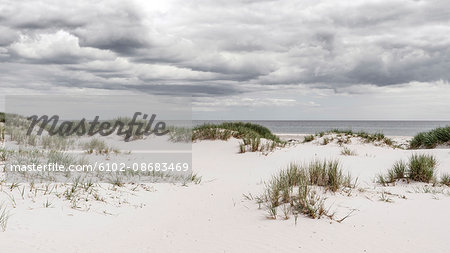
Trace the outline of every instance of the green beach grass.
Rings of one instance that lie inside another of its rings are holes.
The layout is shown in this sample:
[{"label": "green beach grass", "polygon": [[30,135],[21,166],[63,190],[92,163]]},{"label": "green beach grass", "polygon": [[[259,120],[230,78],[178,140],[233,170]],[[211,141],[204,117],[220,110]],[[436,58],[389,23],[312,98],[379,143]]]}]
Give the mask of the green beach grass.
[{"label": "green beach grass", "polygon": [[408,181],[412,181],[423,182],[428,183],[435,180],[435,175],[436,167],[438,163],[436,158],[432,155],[422,154],[412,154],[409,158],[408,162],[405,162],[402,160],[395,162],[391,169],[389,169],[386,175],[378,175],[377,182],[383,185],[396,182],[398,180],[405,179]]},{"label": "green beach grass", "polygon": [[429,149],[434,148],[439,145],[450,145],[450,126],[445,126],[447,127],[440,127],[427,132],[422,132],[418,134],[411,140],[410,145],[410,149],[414,149],[425,148]]},{"label": "green beach grass", "polygon": [[[192,132],[192,140],[227,140],[232,137],[243,140],[242,141],[239,148],[239,153],[263,151],[270,151],[280,146],[284,146],[285,142],[283,141],[266,127],[259,125],[250,123],[238,122],[226,122],[219,124],[205,124],[194,128]],[[267,142],[263,143],[262,139],[268,140]]]},{"label": "green beach grass", "polygon": [[268,217],[272,219],[276,219],[280,210],[283,212],[282,218],[288,219],[290,214],[294,215],[301,214],[314,219],[324,216],[333,219],[334,214],[329,212],[324,203],[325,198],[319,191],[327,191],[336,192],[344,188],[354,188],[350,174],[344,174],[341,168],[339,161],[335,160],[326,161],[315,160],[306,165],[301,165],[294,163],[289,164],[287,168],[280,171],[272,177],[270,181],[266,183],[265,193],[256,199],[259,203],[265,205],[268,213]]}]

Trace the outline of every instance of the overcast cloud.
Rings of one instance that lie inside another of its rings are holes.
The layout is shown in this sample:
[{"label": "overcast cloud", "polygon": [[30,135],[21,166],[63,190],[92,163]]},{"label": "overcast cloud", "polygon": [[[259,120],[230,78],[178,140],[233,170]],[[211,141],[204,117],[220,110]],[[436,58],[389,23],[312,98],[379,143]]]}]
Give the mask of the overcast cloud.
[{"label": "overcast cloud", "polygon": [[[273,1],[202,0],[130,1],[33,1],[0,0],[0,90],[3,94],[46,93],[130,93],[175,94],[194,97],[194,109],[196,117],[241,118],[288,118],[435,119],[450,119],[450,88],[450,1],[444,0],[311,1],[307,0]],[[350,100],[355,113],[350,116],[343,112]],[[378,105],[381,101],[387,106],[400,108],[393,111]],[[419,105],[413,98],[421,100]]]}]

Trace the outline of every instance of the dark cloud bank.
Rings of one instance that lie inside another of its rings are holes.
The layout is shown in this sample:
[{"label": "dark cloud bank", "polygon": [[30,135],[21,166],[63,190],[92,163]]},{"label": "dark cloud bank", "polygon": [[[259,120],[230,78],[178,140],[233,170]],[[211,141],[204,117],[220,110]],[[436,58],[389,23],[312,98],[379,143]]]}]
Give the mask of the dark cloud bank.
[{"label": "dark cloud bank", "polygon": [[357,85],[387,86],[417,82],[449,81],[450,77],[450,24],[450,1],[205,1],[144,1],[140,2],[104,1],[8,1],[0,2],[0,54],[1,88],[13,93],[15,89],[48,90],[53,87],[102,89],[107,90],[127,90],[163,94],[181,93],[189,95],[210,97],[232,95],[250,91],[256,86],[260,89],[277,85],[299,85],[334,89]]}]

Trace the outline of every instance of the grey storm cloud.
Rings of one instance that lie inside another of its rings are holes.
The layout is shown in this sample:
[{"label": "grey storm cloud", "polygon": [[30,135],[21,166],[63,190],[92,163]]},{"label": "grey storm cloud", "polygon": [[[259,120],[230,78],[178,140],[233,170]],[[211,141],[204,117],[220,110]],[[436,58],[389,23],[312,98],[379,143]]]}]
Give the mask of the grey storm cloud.
[{"label": "grey storm cloud", "polygon": [[314,87],[339,88],[355,85],[387,86],[412,82],[450,81],[450,24],[450,2],[442,0],[430,1],[393,0],[365,1],[306,1],[302,0],[280,1],[207,1],[203,0],[185,1],[55,1],[5,1],[0,2],[0,55],[2,75],[0,79],[2,86],[35,89],[56,86],[64,87],[127,90],[162,94],[179,93],[201,96],[224,96],[247,92],[249,86],[298,85],[310,85]]}]

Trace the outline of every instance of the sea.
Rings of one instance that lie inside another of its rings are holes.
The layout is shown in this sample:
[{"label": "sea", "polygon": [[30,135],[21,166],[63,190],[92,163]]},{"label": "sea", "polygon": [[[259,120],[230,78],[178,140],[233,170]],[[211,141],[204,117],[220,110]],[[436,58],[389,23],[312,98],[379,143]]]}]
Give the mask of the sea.
[{"label": "sea", "polygon": [[333,129],[350,129],[354,131],[364,131],[370,133],[382,133],[388,136],[413,136],[420,132],[428,131],[438,127],[450,126],[450,121],[359,121],[313,120],[303,120],[299,121],[289,120],[251,120],[247,121],[241,120],[228,120],[224,121],[220,120],[193,120],[193,125],[195,126],[205,124],[207,123],[218,124],[225,122],[248,122],[265,126],[274,133],[279,134],[312,134]]}]

